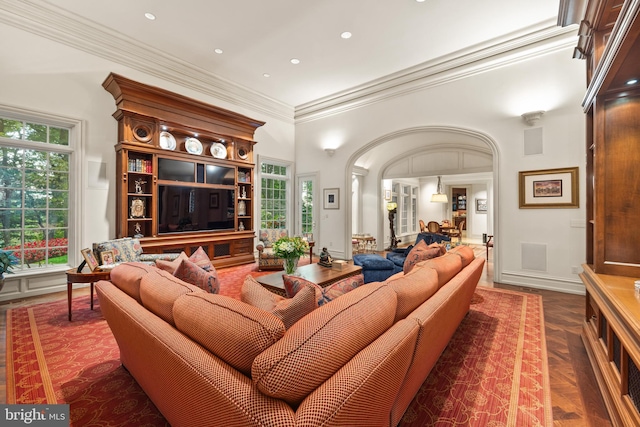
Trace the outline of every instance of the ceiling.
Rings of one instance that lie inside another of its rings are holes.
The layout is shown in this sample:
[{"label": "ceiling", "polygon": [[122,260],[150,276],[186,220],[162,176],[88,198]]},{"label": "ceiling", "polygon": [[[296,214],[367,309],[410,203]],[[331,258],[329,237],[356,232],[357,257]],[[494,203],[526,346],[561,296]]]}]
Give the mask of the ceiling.
[{"label": "ceiling", "polygon": [[[133,43],[145,45],[149,52],[168,57],[287,105],[297,107],[459,51],[473,51],[473,46],[486,44],[527,27],[557,19],[559,0],[426,0],[421,2],[414,0],[246,0],[242,1],[206,0],[159,1],[147,0],[114,0],[98,2],[83,0],[30,0],[48,7],[62,8],[61,13],[98,29],[121,35]],[[344,30],[353,33],[350,39],[340,38]],[[153,13],[157,19],[152,21],[145,18],[147,12]],[[301,60],[297,66],[289,62],[293,57]],[[223,49],[223,54],[214,53],[214,49]]]}]

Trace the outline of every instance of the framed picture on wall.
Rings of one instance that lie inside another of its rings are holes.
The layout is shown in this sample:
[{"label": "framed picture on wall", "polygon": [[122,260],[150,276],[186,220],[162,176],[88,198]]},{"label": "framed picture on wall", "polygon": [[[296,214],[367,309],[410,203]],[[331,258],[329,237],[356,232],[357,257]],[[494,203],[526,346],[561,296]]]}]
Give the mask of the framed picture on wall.
[{"label": "framed picture on wall", "polygon": [[534,171],[525,171],[519,172],[519,208],[579,208],[578,193],[578,167],[571,167],[569,168],[540,170]]},{"label": "framed picture on wall", "polygon": [[329,188],[323,190],[324,194],[324,209],[339,209],[339,188]]},{"label": "framed picture on wall", "polygon": [[479,213],[486,213],[487,211],[487,199],[476,199],[476,212]]}]

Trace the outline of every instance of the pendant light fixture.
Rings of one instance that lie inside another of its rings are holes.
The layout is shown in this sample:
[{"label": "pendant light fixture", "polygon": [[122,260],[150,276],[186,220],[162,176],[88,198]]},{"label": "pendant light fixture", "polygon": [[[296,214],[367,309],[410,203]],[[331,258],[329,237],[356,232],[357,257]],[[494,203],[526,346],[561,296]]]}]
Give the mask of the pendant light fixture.
[{"label": "pendant light fixture", "polygon": [[438,176],[437,191],[437,193],[432,194],[431,201],[431,202],[442,203],[448,203],[448,198],[446,194],[442,193],[441,176]]}]

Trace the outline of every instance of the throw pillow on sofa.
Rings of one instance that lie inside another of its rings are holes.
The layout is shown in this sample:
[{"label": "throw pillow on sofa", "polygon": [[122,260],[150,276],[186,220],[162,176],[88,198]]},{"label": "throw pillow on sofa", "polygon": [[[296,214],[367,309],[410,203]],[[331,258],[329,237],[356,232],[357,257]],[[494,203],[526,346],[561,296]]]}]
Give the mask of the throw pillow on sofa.
[{"label": "throw pillow on sofa", "polygon": [[431,248],[422,240],[416,244],[407,256],[403,265],[403,270],[404,274],[408,274],[413,268],[417,263],[425,260],[434,258],[440,256],[440,248]]},{"label": "throw pillow on sofa", "polygon": [[250,374],[252,364],[256,356],[270,347],[283,337],[285,329],[282,321],[272,314],[250,305],[226,296],[203,293],[184,295],[176,300],[173,309],[173,314],[177,328],[182,332],[223,360],[246,375]]},{"label": "throw pillow on sofa", "polygon": [[217,273],[214,268],[212,271],[206,271],[194,263],[188,260],[182,260],[175,272],[174,271],[174,276],[186,282],[199,287],[207,292],[215,294],[219,293],[220,287],[220,282]]},{"label": "throw pillow on sofa", "polygon": [[289,298],[293,298],[300,291],[307,286],[312,286],[315,290],[318,306],[321,306],[337,298],[342,295],[351,291],[364,284],[364,278],[363,274],[348,277],[328,286],[324,288],[299,276],[292,276],[283,274],[283,280],[286,294]]},{"label": "throw pillow on sofa", "polygon": [[209,271],[214,268],[205,250],[200,245],[196,251],[189,256],[189,260],[202,268],[206,271]]},{"label": "throw pillow on sofa", "polygon": [[292,298],[286,298],[269,291],[261,285],[251,276],[247,276],[243,284],[241,292],[241,300],[248,304],[274,314],[283,321],[287,330],[300,319],[317,308],[318,306],[314,287],[310,286],[306,286]]},{"label": "throw pillow on sofa", "polygon": [[155,263],[156,267],[157,267],[172,274],[174,274],[176,270],[180,264],[183,260],[188,260],[189,258],[185,252],[181,252],[179,256],[174,260],[170,261],[164,260],[156,260]]}]

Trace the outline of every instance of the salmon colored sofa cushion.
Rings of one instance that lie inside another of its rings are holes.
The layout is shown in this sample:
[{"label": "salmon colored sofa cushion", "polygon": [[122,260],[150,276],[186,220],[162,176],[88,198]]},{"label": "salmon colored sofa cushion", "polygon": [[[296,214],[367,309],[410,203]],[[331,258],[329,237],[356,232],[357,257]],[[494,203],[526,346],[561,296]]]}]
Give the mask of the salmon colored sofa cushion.
[{"label": "salmon colored sofa cushion", "polygon": [[292,298],[286,298],[269,291],[262,286],[251,276],[247,276],[244,281],[241,293],[241,300],[246,303],[271,313],[283,321],[284,325],[288,329],[295,323],[303,317],[314,310],[318,307],[316,297],[315,289],[311,286],[306,286]]},{"label": "salmon colored sofa cushion", "polygon": [[468,265],[475,259],[475,255],[472,248],[466,245],[460,245],[448,251],[461,257],[462,263],[462,268],[464,268]]},{"label": "salmon colored sofa cushion", "polygon": [[407,274],[398,273],[385,281],[397,294],[397,307],[395,319],[397,321],[404,318],[435,293],[439,289],[437,271],[432,268],[415,268]]},{"label": "salmon colored sofa cushion", "polygon": [[175,277],[167,272],[156,268],[151,271],[141,279],[140,286],[140,298],[144,307],[171,325],[175,326],[175,324],[172,312],[175,300],[182,295],[192,292],[205,292],[196,286],[187,283]]},{"label": "salmon colored sofa cushion", "polygon": [[189,258],[185,252],[181,252],[178,257],[174,260],[168,261],[170,260],[156,260],[155,265],[159,268],[173,274],[177,268],[183,260],[188,260]]},{"label": "salmon colored sofa cushion", "polygon": [[173,308],[176,327],[181,331],[223,360],[246,375],[250,373],[252,364],[255,357],[281,339],[285,332],[285,324],[273,314],[226,296],[211,294],[202,292],[187,294],[177,299]]},{"label": "salmon colored sofa cushion", "polygon": [[151,265],[139,262],[129,262],[120,264],[113,268],[110,273],[110,281],[118,286],[122,290],[137,301],[139,303],[141,303],[140,292],[140,284],[142,277],[146,275],[151,271],[157,270]]},{"label": "salmon colored sofa cushion", "polygon": [[438,287],[440,288],[455,276],[462,268],[462,262],[461,257],[455,254],[448,253],[443,256],[421,262],[417,264],[422,267],[426,267],[435,269],[438,275]]},{"label": "salmon colored sofa cushion", "polygon": [[[396,293],[384,283],[372,283],[356,289],[317,309],[296,323],[287,331],[282,339],[256,357],[251,370],[253,381],[261,392],[269,396],[283,400],[292,405],[297,405],[310,393],[322,384],[359,352],[392,326],[396,311]],[[336,347],[336,343],[342,344]]]}]

